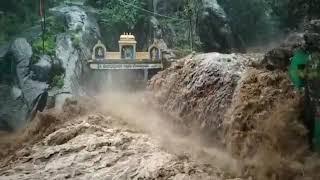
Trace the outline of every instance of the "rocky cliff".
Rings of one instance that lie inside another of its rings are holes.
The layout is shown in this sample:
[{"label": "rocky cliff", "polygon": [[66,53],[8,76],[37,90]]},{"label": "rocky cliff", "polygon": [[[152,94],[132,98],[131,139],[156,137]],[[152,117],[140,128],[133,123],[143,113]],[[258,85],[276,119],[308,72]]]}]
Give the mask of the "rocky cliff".
[{"label": "rocky cliff", "polygon": [[[195,27],[194,31],[194,40],[199,39],[205,52],[229,52],[233,49],[239,49],[239,42],[236,41],[230,27],[228,23],[227,16],[224,11],[221,7],[216,0],[211,1],[209,0],[203,0],[198,3],[200,11],[197,18]],[[157,32],[157,38],[162,38],[171,45],[176,45],[176,41],[180,38],[189,39],[189,34],[186,30],[190,30],[190,26],[187,21],[183,26],[186,26],[182,32],[179,24],[180,31],[175,31],[177,24],[164,23],[160,23],[159,21],[151,19],[152,26],[154,31]],[[155,11],[161,14],[173,15],[177,9],[183,9],[186,2],[180,1],[173,1],[171,2],[167,1],[159,0],[154,2],[153,6]],[[183,36],[185,37],[178,37]]]},{"label": "rocky cliff", "polygon": [[89,70],[86,65],[86,61],[91,58],[91,52],[93,47],[97,42],[100,36],[100,30],[95,18],[83,9],[79,7],[75,6],[59,6],[61,7],[52,8],[50,11],[55,15],[64,19],[66,28],[70,33],[62,33],[57,35],[56,40],[56,59],[60,62],[62,66],[65,71],[64,76],[64,84],[62,88],[52,90],[52,94],[55,96],[56,102],[56,107],[62,107],[65,98],[74,95],[84,95],[86,91],[82,88],[87,85],[86,81],[89,76]]},{"label": "rocky cliff", "polygon": [[[15,39],[12,43],[1,48],[1,58],[0,67],[5,70],[1,72],[1,84],[4,100],[0,102],[6,105],[1,106],[1,115],[0,119],[5,130],[11,129],[15,129],[24,125],[28,118],[32,116],[32,111],[39,107],[39,101],[43,92],[49,91],[49,98],[44,98],[49,100],[50,106],[61,108],[65,98],[74,95],[84,95],[85,93],[82,87],[86,85],[84,80],[88,77],[86,74],[88,70],[85,64],[87,60],[91,57],[91,50],[97,40],[100,36],[99,28],[94,17],[90,14],[80,7],[74,6],[66,6],[64,5],[50,9],[51,15],[63,22],[64,30],[54,35],[54,48],[52,54],[43,54],[40,56],[34,56],[36,52],[33,52],[33,47],[34,41],[40,34],[31,38],[23,32],[20,38]],[[51,81],[59,81],[60,86],[53,86]]]}]

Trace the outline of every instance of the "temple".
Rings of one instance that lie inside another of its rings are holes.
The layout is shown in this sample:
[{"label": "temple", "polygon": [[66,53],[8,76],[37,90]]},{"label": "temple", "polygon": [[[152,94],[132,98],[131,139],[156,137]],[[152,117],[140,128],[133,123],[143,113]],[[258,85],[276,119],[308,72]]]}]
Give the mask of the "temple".
[{"label": "temple", "polygon": [[136,49],[137,41],[135,40],[135,36],[130,33],[125,33],[120,36],[119,45],[119,52],[111,52],[107,50],[104,44],[100,40],[94,47],[92,53],[92,58],[88,62],[90,68],[94,70],[109,70],[116,69],[120,70],[131,69],[162,69],[163,67],[162,58],[162,54],[161,50],[156,42],[155,42],[149,47],[147,52],[137,52]]}]

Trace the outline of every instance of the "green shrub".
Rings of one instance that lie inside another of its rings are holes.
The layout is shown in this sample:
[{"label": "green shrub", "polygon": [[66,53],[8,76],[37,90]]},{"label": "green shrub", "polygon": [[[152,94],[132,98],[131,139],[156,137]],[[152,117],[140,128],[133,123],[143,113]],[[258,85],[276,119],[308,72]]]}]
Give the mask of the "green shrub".
[{"label": "green shrub", "polygon": [[52,87],[56,87],[60,89],[64,86],[64,75],[55,75],[52,80],[51,84],[49,85]]},{"label": "green shrub", "polygon": [[65,74],[65,70],[62,65],[58,62],[54,62],[58,60],[57,59],[53,59],[52,67],[49,76],[49,83],[51,88],[55,87],[62,88],[64,84],[63,77],[64,79]]},{"label": "green shrub", "polygon": [[55,41],[55,37],[53,36],[46,36],[44,42],[44,51],[43,48],[43,42],[42,38],[39,38],[32,43],[33,52],[38,55],[44,53],[49,55],[50,56],[54,56],[55,54],[55,48],[56,46]]},{"label": "green shrub", "polygon": [[71,40],[72,42],[72,44],[74,48],[79,49],[80,47],[81,39],[79,35],[77,34],[72,34]]},{"label": "green shrub", "polygon": [[46,54],[53,57],[54,55],[55,57],[55,52],[56,44],[55,40],[56,34],[60,33],[65,32],[64,24],[58,18],[53,16],[49,16],[47,19],[46,24],[46,33],[44,39],[44,50],[43,47],[43,43],[42,36],[37,38],[32,44],[33,53],[32,62],[33,64],[38,62],[39,58],[40,55],[45,54]]}]

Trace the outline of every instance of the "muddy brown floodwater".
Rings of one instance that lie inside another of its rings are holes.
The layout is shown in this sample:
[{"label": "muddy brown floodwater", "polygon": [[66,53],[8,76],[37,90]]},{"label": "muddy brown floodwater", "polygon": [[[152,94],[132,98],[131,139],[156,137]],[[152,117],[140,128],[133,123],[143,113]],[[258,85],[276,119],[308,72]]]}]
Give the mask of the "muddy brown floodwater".
[{"label": "muddy brown floodwater", "polygon": [[320,156],[309,151],[307,136],[308,131],[303,124],[303,104],[301,94],[294,90],[286,72],[277,70],[273,71],[258,68],[260,55],[244,55],[234,54],[226,55],[212,53],[198,55],[177,61],[169,68],[159,73],[150,81],[146,92],[121,92],[117,90],[91,98],[85,97],[67,100],[63,107],[63,112],[48,111],[41,113],[24,129],[13,134],[2,133],[0,137],[0,179],[109,179],[113,180],[142,179],[199,180],[205,179],[218,180],[320,180]]},{"label": "muddy brown floodwater", "polygon": [[110,94],[96,98],[101,100],[98,104],[89,99],[68,100],[64,107],[64,112],[59,114],[53,111],[43,112],[25,129],[14,134],[2,134],[1,139],[1,160],[0,179],[123,179],[192,179],[196,180],[203,179],[236,179],[237,168],[236,161],[222,151],[211,147],[201,146],[197,141],[196,137],[186,137],[179,132],[173,132],[170,123],[162,116],[144,103],[141,94]]}]

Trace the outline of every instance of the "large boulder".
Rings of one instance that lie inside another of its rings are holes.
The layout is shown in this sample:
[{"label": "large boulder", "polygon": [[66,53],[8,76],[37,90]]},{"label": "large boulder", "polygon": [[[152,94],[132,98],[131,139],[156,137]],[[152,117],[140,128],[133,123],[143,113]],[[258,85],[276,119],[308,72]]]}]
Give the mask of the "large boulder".
[{"label": "large boulder", "polygon": [[43,82],[47,82],[49,81],[49,77],[52,66],[51,61],[52,61],[50,57],[51,56],[44,55],[42,56],[41,56],[39,61],[35,64],[32,65],[31,68],[34,74],[32,78],[35,80],[37,80]]},{"label": "large boulder", "polygon": [[261,66],[266,68],[270,70],[278,69],[285,70],[287,69],[290,63],[290,59],[294,54],[295,51],[299,49],[305,49],[309,51],[320,51],[320,20],[312,20],[307,25],[306,23],[304,32],[300,33],[291,33],[278,47],[274,48],[268,52],[267,52],[263,61],[262,62]]},{"label": "large boulder", "polygon": [[292,33],[277,47],[272,49],[268,52],[266,53],[263,61],[262,62],[261,66],[266,68],[270,70],[278,69],[282,70],[286,70],[290,63],[290,59],[293,55],[295,51],[304,46],[305,42],[304,34],[302,33]]},{"label": "large boulder", "polygon": [[[9,71],[1,72],[0,102],[4,105],[0,107],[0,129],[13,130],[25,124],[27,119],[34,116],[38,110],[43,110],[47,103],[47,99],[53,100],[49,104],[53,102],[53,106],[62,106],[66,98],[75,95],[82,95],[85,93],[81,87],[87,82],[83,79],[91,77],[85,73],[90,73],[85,62],[91,57],[91,50],[100,35],[98,26],[95,19],[82,8],[74,6],[61,6],[51,9],[52,14],[64,22],[66,31],[65,33],[58,34],[56,38],[56,55],[50,57],[46,55],[41,56],[36,64],[32,64],[31,60],[33,53],[32,48],[27,39],[34,39],[40,36],[38,31],[33,34],[32,38],[17,38],[9,45],[0,48],[0,68]],[[9,78],[2,78],[2,73],[8,73]],[[61,87],[52,87],[55,83],[60,84],[56,86],[64,85]],[[50,82],[49,99],[47,96]]]},{"label": "large boulder", "polygon": [[28,109],[24,102],[21,89],[15,86],[12,86],[15,78],[14,72],[12,65],[13,63],[10,55],[10,43],[0,47],[0,104],[0,130],[11,131],[16,129],[22,126],[25,122],[25,118],[27,114]]},{"label": "large boulder", "polygon": [[18,82],[19,87],[21,88],[24,99],[25,102],[29,109],[32,109],[32,104],[34,104],[34,100],[49,86],[46,82],[42,82],[34,80],[32,80],[32,74],[30,68],[30,62],[32,54],[32,49],[29,43],[23,38],[19,38],[12,42],[10,52],[11,52],[16,65],[16,74]]},{"label": "large boulder", "polygon": [[6,66],[6,68],[10,68],[10,82],[8,79],[4,79],[1,85],[0,90],[1,90],[0,99],[1,104],[4,104],[0,108],[1,112],[0,115],[0,119],[1,123],[0,128],[2,130],[15,130],[23,126],[27,122],[27,118],[34,105],[36,104],[37,98],[48,86],[46,82],[42,82],[32,79],[33,72],[31,71],[30,66],[30,62],[32,55],[32,49],[30,45],[25,38],[19,38],[14,40],[9,48],[3,54],[4,61],[11,66]]},{"label": "large boulder", "polygon": [[32,49],[30,45],[25,38],[18,38],[12,43],[11,48],[11,52],[13,55],[16,65],[17,72],[17,76],[20,81],[18,82],[22,83],[19,85],[22,85],[26,76],[28,75],[29,71],[29,67],[30,61],[32,54]]},{"label": "large boulder", "polygon": [[26,120],[25,118],[27,115],[28,110],[26,105],[25,105],[23,101],[23,97],[21,95],[21,91],[20,89],[16,87],[12,87],[8,84],[2,83],[0,86],[0,130],[9,131],[15,130],[21,127],[25,124]]},{"label": "large boulder", "polygon": [[316,51],[320,51],[320,20],[312,20],[305,28],[305,34],[304,36],[307,48],[310,50]]},{"label": "large boulder", "polygon": [[84,9],[80,7],[76,6],[61,6],[50,9],[50,10],[54,15],[60,17],[66,23],[65,25],[68,33],[62,33],[57,35],[56,42],[56,57],[58,62],[60,62],[64,70],[63,82],[63,87],[59,88],[55,88],[51,90],[50,95],[55,96],[56,102],[56,108],[61,109],[65,99],[68,97],[75,95],[83,95],[86,93],[83,87],[88,85],[87,84],[90,79],[90,75],[86,74],[91,72],[87,66],[86,62],[91,56],[91,51],[94,45],[100,37],[100,33],[98,25],[95,18]]},{"label": "large boulder", "polygon": [[[199,39],[204,49],[207,52],[230,52],[234,49],[240,49],[241,45],[237,46],[239,43],[234,40],[234,36],[228,22],[226,14],[222,8],[216,0],[202,0],[198,2],[201,9],[199,15],[197,23],[197,28],[194,32],[194,40],[197,42]],[[154,17],[149,20],[153,31],[156,38],[162,38],[170,47],[178,45],[176,41],[188,41],[189,37],[189,32],[190,28],[189,21],[178,20],[174,21],[166,21],[163,24]],[[169,1],[162,0],[153,1],[153,6],[156,13],[162,14],[170,16],[175,16],[178,8],[183,10],[186,2],[181,0]]]}]

